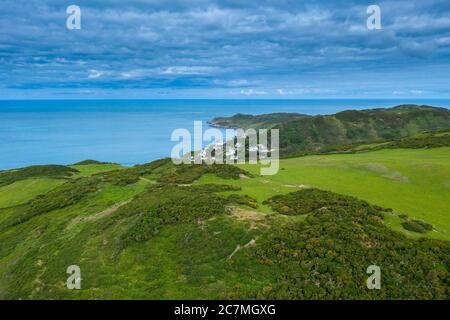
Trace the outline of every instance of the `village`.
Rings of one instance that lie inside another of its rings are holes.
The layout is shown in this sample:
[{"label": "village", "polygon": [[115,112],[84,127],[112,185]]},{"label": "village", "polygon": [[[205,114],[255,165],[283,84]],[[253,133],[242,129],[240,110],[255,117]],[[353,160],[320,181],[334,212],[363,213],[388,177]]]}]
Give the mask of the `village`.
[{"label": "village", "polygon": [[247,151],[246,148],[245,143],[229,141],[228,143],[218,142],[214,143],[207,146],[201,150],[191,153],[190,160],[191,163],[205,163],[209,164],[216,163],[245,163],[247,159],[251,163],[252,159],[256,163],[258,159],[261,160],[270,157],[270,153],[275,151],[275,149],[268,149],[266,145],[260,143],[255,145],[249,145]]}]

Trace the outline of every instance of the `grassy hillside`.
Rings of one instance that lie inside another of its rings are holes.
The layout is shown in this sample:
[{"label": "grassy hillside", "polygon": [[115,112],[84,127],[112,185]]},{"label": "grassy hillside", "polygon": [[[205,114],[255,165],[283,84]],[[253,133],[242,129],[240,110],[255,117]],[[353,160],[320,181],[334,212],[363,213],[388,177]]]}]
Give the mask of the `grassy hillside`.
[{"label": "grassy hillside", "polygon": [[259,128],[275,128],[280,130],[280,153],[282,157],[327,152],[337,150],[346,149],[350,146],[365,143],[372,143],[404,138],[418,134],[425,131],[433,132],[450,129],[450,110],[446,109],[427,106],[403,105],[387,109],[349,110],[332,115],[305,116],[299,115],[295,116],[287,114],[273,114],[257,116],[237,115],[227,118],[217,118],[212,121],[215,125],[220,125],[228,127]]},{"label": "grassy hillside", "polygon": [[[395,229],[413,236],[417,234],[407,232],[400,226],[403,221],[397,214],[407,214],[413,218],[425,220],[435,226],[435,230],[426,234],[431,237],[450,240],[450,212],[446,199],[450,198],[450,147],[430,149],[385,149],[376,151],[352,154],[315,155],[281,160],[278,174],[271,176],[258,176],[259,167],[254,165],[243,165],[242,168],[254,174],[255,178],[228,182],[242,187],[242,193],[247,194],[257,199],[260,205],[266,199],[275,194],[283,194],[307,187],[314,187],[343,194],[351,195],[386,208],[392,208],[396,214],[389,214],[386,218],[386,223]],[[224,183],[221,179],[207,175],[199,179],[196,183]],[[260,211],[269,212],[269,209],[262,205]]]},{"label": "grassy hillside", "polygon": [[48,178],[67,178],[79,172],[77,169],[71,168],[67,166],[57,165],[43,165],[41,166],[31,166],[14,170],[0,171],[0,187],[22,180],[33,178],[45,177]]},{"label": "grassy hillside", "polygon": [[51,165],[41,166],[34,166],[13,170],[0,171],[0,208],[5,208],[26,203],[39,195],[44,194],[66,182],[71,179],[103,172],[121,169],[123,167],[117,164],[94,162],[90,161],[87,163],[83,163],[70,166]]},{"label": "grassy hillside", "polygon": [[[113,164],[91,163],[70,166],[78,172],[63,178],[35,177],[17,181],[0,188],[0,193],[23,197],[11,206],[0,209],[0,299],[52,298],[73,299],[143,299],[211,298],[310,299],[398,299],[450,299],[449,269],[450,255],[450,221],[446,200],[450,195],[450,147],[429,149],[389,149],[353,154],[318,155],[282,160],[280,174],[273,176],[259,176],[258,166],[198,165],[174,166],[168,158],[130,168],[124,168]],[[382,268],[382,290],[368,290],[366,286],[366,268],[374,263]],[[68,290],[65,286],[67,266],[79,264],[82,274],[82,290]],[[35,197],[26,189],[15,187],[15,183],[28,183],[30,179],[43,184],[49,181],[59,181]]]},{"label": "grassy hillside", "polygon": [[62,179],[40,178],[27,178],[29,179],[20,180],[7,185],[0,188],[0,208],[4,208],[13,206],[25,203],[33,199],[38,195],[43,194],[60,185],[66,181]]},{"label": "grassy hillside", "polygon": [[[0,172],[0,299],[333,299],[450,299],[450,212],[447,205],[450,194],[450,140],[449,110],[422,106],[400,106],[396,108],[341,112],[335,115],[314,117],[294,114],[280,114],[256,116],[238,115],[231,118],[215,119],[214,125],[281,128],[281,153],[288,157],[281,160],[279,173],[273,176],[259,176],[260,167],[256,165],[174,165],[168,158],[129,168],[116,164],[87,160],[68,166],[36,166]],[[71,291],[66,288],[67,266],[80,265],[82,276],[82,290]],[[368,290],[366,268],[374,263],[382,269],[382,290]]]},{"label": "grassy hillside", "polygon": [[241,113],[228,117],[217,117],[208,122],[211,126],[217,127],[228,128],[252,128],[256,129],[263,128],[270,128],[285,122],[310,116],[296,113],[277,113],[260,115],[256,115],[240,114]]}]

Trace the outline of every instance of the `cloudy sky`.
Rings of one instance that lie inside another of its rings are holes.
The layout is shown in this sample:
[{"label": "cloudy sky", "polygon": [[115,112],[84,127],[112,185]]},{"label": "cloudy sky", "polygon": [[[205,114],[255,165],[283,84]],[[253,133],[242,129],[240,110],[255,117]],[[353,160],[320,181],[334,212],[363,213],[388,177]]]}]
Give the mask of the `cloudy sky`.
[{"label": "cloudy sky", "polygon": [[[450,0],[397,0],[376,2],[344,0],[331,1],[239,0],[208,1],[204,0],[104,0],[2,0],[0,8],[0,99],[45,98],[251,98],[450,98]],[[381,7],[382,30],[369,30],[366,25],[367,16],[366,9],[371,3]],[[81,30],[67,30],[66,25],[66,8],[71,4],[81,7]]]}]

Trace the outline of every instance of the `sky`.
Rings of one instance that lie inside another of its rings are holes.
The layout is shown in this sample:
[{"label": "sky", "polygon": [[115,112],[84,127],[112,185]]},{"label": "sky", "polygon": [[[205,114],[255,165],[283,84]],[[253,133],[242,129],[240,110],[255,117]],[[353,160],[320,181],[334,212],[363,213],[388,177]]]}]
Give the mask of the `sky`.
[{"label": "sky", "polygon": [[[450,0],[399,0],[372,2],[347,0],[327,1],[251,0],[173,0],[169,1],[157,0],[85,0],[2,0],[0,7],[0,99],[50,99],[141,98],[164,99],[168,98],[273,99],[334,98],[450,98]],[[77,5],[81,10],[81,29],[70,30],[65,26],[69,14],[65,11],[69,5]],[[367,29],[368,5],[378,5],[381,11],[381,29]]]}]

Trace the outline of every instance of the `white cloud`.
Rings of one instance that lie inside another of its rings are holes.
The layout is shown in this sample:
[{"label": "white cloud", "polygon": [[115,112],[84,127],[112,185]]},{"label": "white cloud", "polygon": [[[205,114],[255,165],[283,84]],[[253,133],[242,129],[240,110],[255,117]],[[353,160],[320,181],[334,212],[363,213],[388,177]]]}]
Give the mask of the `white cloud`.
[{"label": "white cloud", "polygon": [[411,95],[409,94],[416,95],[421,95],[425,92],[422,90],[418,90],[414,89],[412,90],[397,90],[392,92],[393,95]]},{"label": "white cloud", "polygon": [[237,80],[231,80],[227,83],[231,86],[239,86],[248,85],[249,83],[250,82],[244,79],[239,79]]},{"label": "white cloud", "polygon": [[250,89],[242,89],[240,92],[240,94],[248,96],[257,95],[264,95],[269,94],[265,91]]},{"label": "white cloud", "polygon": [[219,70],[218,68],[205,66],[191,66],[193,67],[185,66],[175,66],[171,67],[168,67],[164,69],[160,72],[160,74],[167,75],[205,75],[210,74]]},{"label": "white cloud", "polygon": [[280,95],[295,95],[314,94],[319,94],[336,93],[336,90],[329,89],[323,88],[301,88],[299,89],[288,90],[282,89],[277,89],[277,93]]},{"label": "white cloud", "polygon": [[99,78],[103,76],[104,72],[98,70],[92,69],[88,71],[90,72],[89,73],[88,78],[91,79],[95,79]]}]

